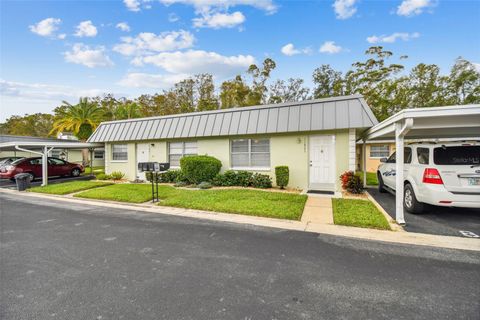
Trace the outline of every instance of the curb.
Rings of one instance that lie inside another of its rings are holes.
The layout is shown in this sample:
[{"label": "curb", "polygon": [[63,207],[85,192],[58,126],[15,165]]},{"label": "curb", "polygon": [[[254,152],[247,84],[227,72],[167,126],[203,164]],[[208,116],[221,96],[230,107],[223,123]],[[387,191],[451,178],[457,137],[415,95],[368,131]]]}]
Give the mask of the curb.
[{"label": "curb", "polygon": [[376,207],[384,216],[389,224],[393,232],[394,231],[406,232],[403,227],[398,224],[384,209],[369,193],[368,191],[365,191],[367,197]]},{"label": "curb", "polygon": [[0,193],[15,195],[21,194],[23,197],[40,198],[60,201],[81,204],[85,204],[103,207],[137,211],[207,220],[251,225],[289,230],[309,232],[320,234],[326,234],[351,238],[380,241],[382,242],[423,246],[474,251],[480,251],[480,241],[477,239],[473,239],[449,236],[444,236],[416,233],[386,231],[315,223],[304,223],[297,221],[241,215],[237,214],[213,212],[189,209],[168,207],[144,204],[127,204],[119,202],[100,200],[86,200],[78,198],[55,195],[50,195],[37,193],[21,192],[14,190],[0,189]]}]

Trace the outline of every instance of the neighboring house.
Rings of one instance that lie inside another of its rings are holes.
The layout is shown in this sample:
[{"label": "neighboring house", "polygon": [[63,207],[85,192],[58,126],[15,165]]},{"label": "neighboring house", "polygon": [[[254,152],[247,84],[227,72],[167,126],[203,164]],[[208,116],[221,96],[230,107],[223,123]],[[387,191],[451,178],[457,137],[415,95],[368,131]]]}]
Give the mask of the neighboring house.
[{"label": "neighboring house", "polygon": [[[367,172],[376,172],[378,167],[380,163],[380,158],[388,158],[395,150],[395,142],[390,140],[386,140],[384,141],[376,141],[373,143],[367,141],[366,146],[366,166]],[[357,144],[356,150],[357,168],[358,171],[361,171],[363,167],[363,163],[362,150],[363,142],[360,140]]]},{"label": "neighboring house", "polygon": [[[0,143],[9,142],[65,142],[65,140],[75,140],[71,138],[67,139],[63,137],[62,139],[48,138],[26,136],[4,135],[0,135]],[[49,154],[49,156],[58,158],[63,159],[69,162],[82,163],[83,159],[82,154],[82,149],[68,149],[70,150],[62,149],[53,149]],[[19,150],[17,151],[5,151],[0,149],[0,158],[12,156],[23,157],[37,157],[40,155],[33,153]],[[97,149],[94,151],[94,155],[93,166],[104,166],[104,149]]]},{"label": "neighboring house", "polygon": [[218,158],[222,163],[222,170],[247,170],[267,174],[274,178],[275,166],[286,165],[290,168],[290,179],[289,186],[301,189],[333,192],[340,191],[339,177],[342,172],[356,169],[355,145],[356,137],[366,129],[379,123],[361,95],[348,96],[272,105],[266,105],[137,119],[102,122],[87,142],[105,142],[105,158],[106,172],[122,171],[130,181],[145,176],[137,170],[137,163],[147,161],[169,162],[172,168],[178,168],[181,157],[194,154],[209,155]]}]

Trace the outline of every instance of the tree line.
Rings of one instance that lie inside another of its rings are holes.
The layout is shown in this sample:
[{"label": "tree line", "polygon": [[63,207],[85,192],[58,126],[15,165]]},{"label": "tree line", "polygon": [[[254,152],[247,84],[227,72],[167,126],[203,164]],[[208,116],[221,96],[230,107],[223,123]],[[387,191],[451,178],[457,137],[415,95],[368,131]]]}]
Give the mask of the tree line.
[{"label": "tree line", "polygon": [[[261,66],[251,65],[245,73],[223,82],[217,91],[211,74],[199,74],[179,82],[170,89],[154,94],[144,94],[135,99],[118,98],[111,94],[92,98],[81,98],[77,104],[73,105],[65,101],[53,110],[53,114],[39,113],[22,116],[12,116],[0,125],[0,133],[17,135],[50,136],[63,131],[71,131],[82,140],[86,140],[100,122],[104,121],[156,116],[275,103],[300,101],[310,99],[355,94],[362,94],[376,116],[381,121],[402,109],[409,108],[480,103],[480,73],[472,63],[460,57],[456,60],[449,73],[442,75],[437,65],[420,63],[407,72],[402,64],[390,62],[394,54],[380,46],[374,46],[365,51],[366,60],[353,63],[351,69],[344,73],[333,68],[327,64],[321,65],[312,72],[314,88],[306,87],[303,79],[295,78],[274,81],[269,85],[271,74],[277,64],[270,58],[265,59]],[[401,62],[409,57],[401,56],[397,59]]]}]

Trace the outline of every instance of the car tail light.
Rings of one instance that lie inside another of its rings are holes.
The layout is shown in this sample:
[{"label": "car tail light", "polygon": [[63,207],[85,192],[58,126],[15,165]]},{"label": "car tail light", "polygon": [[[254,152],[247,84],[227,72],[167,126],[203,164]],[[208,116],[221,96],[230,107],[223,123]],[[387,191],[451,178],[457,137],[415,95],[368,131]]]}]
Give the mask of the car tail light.
[{"label": "car tail light", "polygon": [[426,168],[423,175],[423,183],[438,184],[443,184],[443,181],[437,169],[433,168]]}]

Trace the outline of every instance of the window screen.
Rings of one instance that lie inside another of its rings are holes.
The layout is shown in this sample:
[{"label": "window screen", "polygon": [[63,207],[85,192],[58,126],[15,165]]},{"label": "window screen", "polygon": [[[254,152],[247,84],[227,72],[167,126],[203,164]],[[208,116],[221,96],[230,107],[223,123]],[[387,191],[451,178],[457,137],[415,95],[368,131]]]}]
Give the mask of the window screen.
[{"label": "window screen", "polygon": [[169,158],[170,166],[173,167],[179,167],[180,165],[180,159],[184,156],[192,155],[196,155],[198,151],[197,150],[197,143],[196,141],[193,141],[189,142],[173,142],[169,143]]},{"label": "window screen", "polygon": [[231,141],[231,159],[233,168],[270,168],[270,146],[269,139],[237,139]]},{"label": "window screen", "polygon": [[373,144],[370,148],[370,157],[373,158],[381,158],[388,157],[390,154],[390,150],[389,145],[385,145],[373,146]]},{"label": "window screen", "polygon": [[125,144],[115,144],[113,145],[112,146],[112,160],[128,160],[128,156],[127,145]]}]

